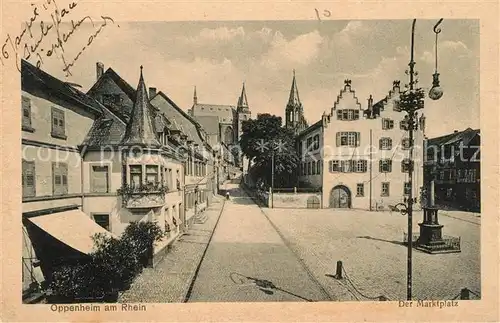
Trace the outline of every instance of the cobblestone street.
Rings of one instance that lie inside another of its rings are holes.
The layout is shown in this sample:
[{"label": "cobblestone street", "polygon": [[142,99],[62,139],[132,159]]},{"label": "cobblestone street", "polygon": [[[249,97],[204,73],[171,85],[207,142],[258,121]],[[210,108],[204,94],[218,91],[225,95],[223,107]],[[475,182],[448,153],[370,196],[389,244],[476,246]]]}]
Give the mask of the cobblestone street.
[{"label": "cobblestone street", "polygon": [[[383,295],[392,300],[406,299],[406,261],[407,247],[401,244],[407,225],[407,217],[395,212],[374,212],[355,210],[334,210],[330,209],[310,210],[265,209],[265,212],[273,222],[291,243],[296,251],[321,283],[337,298],[343,300],[355,300],[354,296],[345,289],[339,294],[339,282],[325,274],[335,275],[336,262],[341,260],[349,277],[360,291],[367,296],[372,297]],[[479,293],[481,288],[480,265],[480,217],[473,213],[446,211],[439,211],[439,222],[444,225],[443,235],[461,236],[462,253],[446,254],[427,254],[414,249],[413,254],[413,299],[453,299],[463,287]],[[422,212],[414,212],[414,232],[418,232],[418,223],[422,221]],[[370,300],[361,296],[359,300]]]},{"label": "cobblestone street", "polygon": [[[259,208],[250,197],[235,184],[227,184],[232,197],[229,202],[218,201],[207,210],[207,222],[190,227],[190,232],[174,243],[172,249],[162,262],[154,269],[148,268],[137,278],[130,289],[121,295],[120,301],[127,302],[281,301],[378,300],[379,296],[384,296],[391,300],[406,299],[406,247],[402,243],[407,218],[395,212],[371,212],[359,210],[305,209],[279,209]],[[480,294],[480,218],[477,214],[464,212],[440,211],[440,222],[444,225],[443,234],[461,237],[462,253],[432,255],[413,250],[413,299],[453,299],[464,287]],[[343,280],[334,280],[337,260],[342,260],[346,274]],[[421,212],[414,212],[414,230],[418,230],[418,224],[422,218]],[[202,255],[215,227],[215,231],[203,260]],[[197,267],[201,260],[201,266],[196,274]]]},{"label": "cobblestone street", "polygon": [[189,301],[195,302],[212,301],[230,301],[234,302],[251,301],[321,301],[332,300],[320,285],[312,278],[302,262],[285,243],[251,198],[247,195],[234,184],[229,187],[231,191],[231,200],[227,202],[223,213],[197,277]]},{"label": "cobblestone street", "polygon": [[183,302],[198,265],[214,228],[224,203],[223,199],[220,197],[205,211],[207,219],[203,224],[195,224],[191,226],[188,234],[182,236],[173,244],[171,249],[164,259],[154,268],[145,268],[132,284],[131,288],[120,295],[119,302],[127,303],[138,302],[156,303],[179,302]]}]

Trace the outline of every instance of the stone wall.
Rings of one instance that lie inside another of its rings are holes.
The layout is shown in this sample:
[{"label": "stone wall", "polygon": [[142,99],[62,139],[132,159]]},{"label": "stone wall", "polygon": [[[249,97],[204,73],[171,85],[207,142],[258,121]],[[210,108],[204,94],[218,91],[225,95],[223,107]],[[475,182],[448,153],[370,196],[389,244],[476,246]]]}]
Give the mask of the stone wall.
[{"label": "stone wall", "polygon": [[321,192],[312,192],[308,193],[304,192],[300,192],[294,193],[295,192],[285,193],[281,193],[275,192],[272,197],[273,198],[269,197],[269,203],[270,207],[277,208],[321,208]]}]

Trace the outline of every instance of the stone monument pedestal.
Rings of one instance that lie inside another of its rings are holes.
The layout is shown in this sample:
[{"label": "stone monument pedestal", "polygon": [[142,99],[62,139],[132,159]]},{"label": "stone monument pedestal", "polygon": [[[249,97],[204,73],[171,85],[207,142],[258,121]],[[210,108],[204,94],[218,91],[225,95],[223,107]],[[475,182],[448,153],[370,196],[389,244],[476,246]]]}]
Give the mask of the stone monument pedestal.
[{"label": "stone monument pedestal", "polygon": [[459,238],[455,239],[444,239],[442,233],[443,225],[439,224],[438,219],[438,209],[434,207],[423,207],[424,216],[423,223],[419,223],[420,229],[420,235],[416,245],[416,249],[432,254],[439,253],[447,253],[460,252],[460,242]]}]

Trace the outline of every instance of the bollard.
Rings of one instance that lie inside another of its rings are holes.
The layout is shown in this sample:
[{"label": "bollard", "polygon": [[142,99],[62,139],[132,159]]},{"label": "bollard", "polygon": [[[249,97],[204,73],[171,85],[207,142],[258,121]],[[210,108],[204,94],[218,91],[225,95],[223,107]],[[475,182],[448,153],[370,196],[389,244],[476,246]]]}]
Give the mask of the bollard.
[{"label": "bollard", "polygon": [[466,288],[462,288],[464,289],[461,289],[460,295],[460,299],[463,300],[468,300],[470,299],[469,290]]},{"label": "bollard", "polygon": [[337,279],[341,279],[343,278],[342,275],[342,261],[337,261],[336,272],[335,278]]}]

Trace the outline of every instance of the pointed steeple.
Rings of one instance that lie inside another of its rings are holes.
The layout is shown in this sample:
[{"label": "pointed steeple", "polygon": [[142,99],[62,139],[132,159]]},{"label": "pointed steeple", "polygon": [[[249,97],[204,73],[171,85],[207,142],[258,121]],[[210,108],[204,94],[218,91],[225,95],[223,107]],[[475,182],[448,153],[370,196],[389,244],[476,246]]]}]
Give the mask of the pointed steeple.
[{"label": "pointed steeple", "polygon": [[146,85],[145,84],[142,71],[143,68],[141,64],[140,77],[136,93],[136,99],[132,108],[130,120],[127,126],[125,135],[122,141],[122,144],[129,145],[152,146],[160,147],[161,145],[157,138],[153,127],[151,115],[150,116],[149,102]]},{"label": "pointed steeple", "polygon": [[290,106],[295,106],[297,107],[301,106],[297,85],[296,83],[295,70],[293,70],[293,79],[291,88],[290,93],[288,104]]},{"label": "pointed steeple", "polygon": [[245,87],[245,83],[243,81],[242,91],[240,96],[238,100],[237,108],[240,110],[244,109],[248,109],[248,104]]},{"label": "pointed steeple", "polygon": [[193,102],[195,106],[198,102],[197,97],[197,95],[196,86],[194,86],[194,91]]}]

